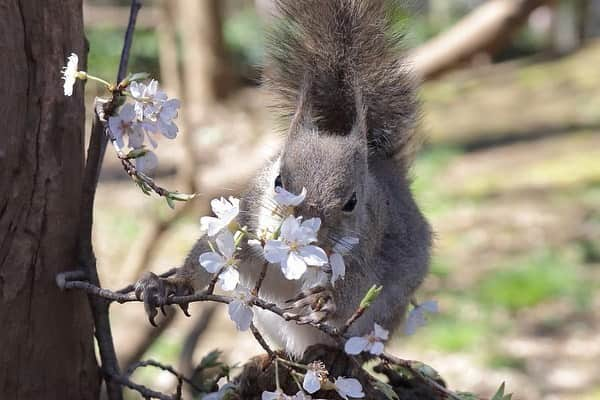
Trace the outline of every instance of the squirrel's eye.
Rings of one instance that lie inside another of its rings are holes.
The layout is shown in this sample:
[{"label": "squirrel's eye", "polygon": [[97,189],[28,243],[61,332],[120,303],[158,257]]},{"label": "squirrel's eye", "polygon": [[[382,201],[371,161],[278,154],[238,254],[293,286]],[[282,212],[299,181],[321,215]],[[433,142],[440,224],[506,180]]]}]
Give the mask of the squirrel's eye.
[{"label": "squirrel's eye", "polygon": [[357,199],[356,192],[354,192],[351,197],[347,202],[342,209],[345,212],[352,212],[354,209],[357,203]]},{"label": "squirrel's eye", "polygon": [[275,188],[278,187],[284,188],[283,187],[283,185],[281,175],[278,175],[275,180],[274,184]]}]

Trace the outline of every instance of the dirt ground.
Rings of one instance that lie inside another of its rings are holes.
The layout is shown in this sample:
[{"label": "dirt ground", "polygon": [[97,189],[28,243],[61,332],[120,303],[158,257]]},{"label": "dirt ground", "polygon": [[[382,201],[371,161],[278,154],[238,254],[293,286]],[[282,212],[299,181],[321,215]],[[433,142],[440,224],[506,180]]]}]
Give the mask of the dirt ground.
[{"label": "dirt ground", "polygon": [[[422,131],[428,138],[414,168],[414,192],[436,233],[435,254],[431,273],[418,298],[438,300],[442,311],[413,337],[395,336],[387,349],[401,357],[421,360],[437,369],[452,388],[490,396],[503,381],[515,399],[542,400],[561,399],[600,399],[600,332],[600,153],[600,43],[593,44],[576,54],[555,61],[514,63],[457,73],[426,85],[423,90],[424,118]],[[208,188],[197,201],[204,204],[210,191],[227,195],[239,191],[239,184],[221,184],[224,171],[234,170],[244,177],[276,149],[277,139],[267,134],[269,125],[256,90],[249,89],[230,101],[214,124],[199,133],[198,148],[206,164],[198,174],[200,187]],[[130,267],[151,220],[171,212],[162,201],[145,197],[121,175],[114,161],[109,160],[99,189],[96,213],[95,238],[102,279],[106,287],[118,288],[136,278]],[[225,311],[220,309],[194,353],[197,360],[213,348],[220,348],[229,362],[238,364],[261,351],[249,334],[236,332]],[[158,272],[179,264],[199,233],[199,215],[184,217],[157,245],[157,255],[147,267]],[[117,348],[124,354],[148,330],[141,304],[114,305],[112,311]],[[179,318],[148,352],[151,357],[175,363],[182,343],[201,307],[194,306],[191,319]],[[182,152],[178,143],[161,143],[159,155],[165,175],[159,179],[166,185],[177,184],[171,174]],[[158,386],[171,384],[163,375],[153,381]],[[219,151],[201,152],[205,145]]]}]

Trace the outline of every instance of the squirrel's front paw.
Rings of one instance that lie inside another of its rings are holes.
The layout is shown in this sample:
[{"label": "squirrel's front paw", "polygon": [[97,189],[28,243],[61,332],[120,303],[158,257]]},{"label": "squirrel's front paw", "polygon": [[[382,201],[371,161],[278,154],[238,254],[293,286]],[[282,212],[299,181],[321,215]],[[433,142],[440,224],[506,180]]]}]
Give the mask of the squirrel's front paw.
[{"label": "squirrel's front paw", "polygon": [[332,292],[329,288],[322,286],[319,286],[303,291],[296,297],[286,301],[285,315],[301,324],[320,323],[326,320],[329,316],[335,312],[336,308]]},{"label": "squirrel's front paw", "polygon": [[[165,315],[164,307],[167,303],[168,296],[182,296],[189,295],[194,293],[194,289],[187,281],[179,279],[175,277],[169,278],[162,278],[151,272],[146,272],[142,277],[135,285],[135,295],[139,300],[143,300],[145,310],[151,324],[156,327],[154,319],[158,313],[157,308],[160,308]],[[186,316],[190,316],[188,312],[188,304],[179,304]]]}]

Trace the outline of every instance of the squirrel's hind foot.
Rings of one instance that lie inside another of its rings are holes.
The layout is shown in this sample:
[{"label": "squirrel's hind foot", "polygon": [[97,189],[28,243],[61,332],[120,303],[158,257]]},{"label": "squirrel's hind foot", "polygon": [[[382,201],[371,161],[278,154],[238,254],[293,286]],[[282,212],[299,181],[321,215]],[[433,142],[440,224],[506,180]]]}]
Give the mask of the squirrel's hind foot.
[{"label": "squirrel's hind foot", "polygon": [[298,322],[298,324],[309,324],[320,323],[328,319],[336,310],[336,306],[334,300],[332,291],[328,288],[323,286],[318,286],[313,288],[303,291],[293,298],[287,301],[284,310],[286,316]]},{"label": "squirrel's hind foot", "polygon": [[[159,307],[165,315],[164,307],[167,303],[167,299],[172,296],[182,296],[194,294],[194,289],[189,281],[175,277],[166,278],[162,278],[151,272],[146,272],[138,281],[135,285],[135,294],[138,299],[144,301],[144,307],[150,323],[154,326],[157,326],[154,320],[158,313]],[[188,304],[179,304],[180,307],[186,316],[190,316],[188,312]]]}]

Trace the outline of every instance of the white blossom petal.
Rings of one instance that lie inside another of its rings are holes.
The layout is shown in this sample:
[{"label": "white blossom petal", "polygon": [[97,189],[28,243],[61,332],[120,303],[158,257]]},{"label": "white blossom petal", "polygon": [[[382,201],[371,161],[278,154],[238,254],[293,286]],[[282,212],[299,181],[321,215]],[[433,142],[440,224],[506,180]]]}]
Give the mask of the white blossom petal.
[{"label": "white blossom petal", "polygon": [[252,308],[245,302],[240,300],[234,300],[229,303],[228,308],[228,313],[232,321],[235,322],[237,329],[241,331],[245,331],[249,329],[254,315]]},{"label": "white blossom petal", "polygon": [[346,400],[350,397],[353,398],[364,398],[365,395],[363,391],[362,386],[358,380],[354,378],[350,378],[338,377],[334,383],[336,390],[341,397]]},{"label": "white blossom petal", "polygon": [[405,334],[409,336],[414,334],[420,327],[426,325],[427,321],[426,317],[426,313],[435,313],[438,311],[438,307],[437,302],[433,301],[427,301],[413,308],[410,312],[406,320],[404,330]]},{"label": "white blossom petal", "polygon": [[228,291],[233,291],[239,283],[239,273],[235,267],[231,266],[225,269],[219,276],[219,282],[223,290]]},{"label": "white blossom petal", "polygon": [[142,147],[144,142],[145,134],[143,128],[138,124],[132,124],[130,129],[128,133],[128,145],[130,148],[137,149]]},{"label": "white blossom petal", "polygon": [[299,249],[299,254],[303,259],[306,264],[313,266],[322,266],[328,263],[328,259],[327,255],[323,249],[317,246],[311,245],[307,245],[309,246],[304,246]]},{"label": "white blossom petal", "polygon": [[277,203],[284,206],[297,206],[303,202],[305,198],[307,193],[306,188],[303,188],[300,194],[296,195],[287,191],[283,188],[279,186],[275,188],[275,194],[274,198]]},{"label": "white blossom petal", "polygon": [[73,92],[73,87],[75,83],[77,78],[78,68],[78,57],[75,53],[71,53],[71,54],[68,58],[66,66],[63,67],[62,72],[62,78],[64,81],[63,88],[65,96],[71,96]]},{"label": "white blossom petal", "polygon": [[293,215],[289,215],[283,222],[281,226],[280,233],[280,238],[293,238],[299,229],[300,225],[297,219]]},{"label": "white blossom petal", "polygon": [[143,155],[139,157],[135,158],[135,165],[138,170],[147,175],[153,175],[155,171],[158,166],[158,159],[155,153],[150,150]]},{"label": "white blossom petal", "polygon": [[201,221],[201,229],[207,232],[208,235],[212,237],[221,231],[225,226],[222,220],[218,218],[205,216],[201,218],[200,223]]},{"label": "white blossom petal", "polygon": [[405,329],[404,327],[405,334],[409,336],[414,334],[420,327],[426,325],[426,321],[424,313],[422,309],[417,307],[412,309],[407,318],[405,324]]},{"label": "white blossom petal", "polygon": [[119,113],[119,116],[123,121],[128,122],[132,122],[136,117],[135,110],[133,105],[128,103],[128,104],[123,105]]},{"label": "white blossom petal", "polygon": [[374,322],[374,336],[384,341],[389,339],[389,331],[385,329],[378,324]]},{"label": "white blossom petal", "polygon": [[235,248],[234,236],[229,230],[225,230],[218,235],[216,240],[217,246],[222,255],[227,259],[230,259],[233,255],[236,249]]},{"label": "white blossom petal", "polygon": [[225,264],[225,260],[223,256],[215,252],[208,252],[202,253],[199,257],[199,262],[206,271],[210,273],[215,273],[221,269]]},{"label": "white blossom petal", "polygon": [[303,387],[308,393],[312,394],[320,390],[321,385],[320,380],[317,374],[314,370],[308,369],[308,370],[304,377],[303,382]]},{"label": "white blossom petal", "polygon": [[118,116],[110,116],[108,122],[109,128],[119,148],[121,149],[125,147],[123,137],[122,119]]},{"label": "white blossom petal", "polygon": [[285,277],[290,280],[295,280],[300,279],[307,269],[307,265],[303,259],[303,258],[293,251],[289,253],[288,257],[283,260],[281,264],[282,271]]},{"label": "white blossom petal", "polygon": [[310,231],[316,232],[320,229],[321,223],[321,219],[317,217],[313,218],[312,218],[305,221],[301,223],[302,228],[306,228],[312,230]]},{"label": "white blossom petal", "polygon": [[172,139],[176,138],[178,131],[178,127],[172,122],[166,122],[161,119],[157,121],[157,127],[160,132],[168,139]]},{"label": "white blossom petal", "polygon": [[331,283],[333,284],[339,279],[345,279],[345,271],[346,269],[344,260],[342,255],[338,253],[333,253],[329,258],[329,263],[331,267],[332,272],[331,279]]},{"label": "white blossom petal", "polygon": [[438,305],[437,301],[433,300],[429,300],[419,304],[419,307],[423,309],[425,311],[431,313],[437,313],[438,311]]},{"label": "white blossom petal", "polygon": [[368,347],[369,343],[368,339],[364,337],[352,337],[346,341],[344,348],[345,352],[350,355],[357,355],[364,351]]},{"label": "white blossom petal", "polygon": [[374,355],[380,355],[384,350],[384,345],[382,342],[378,341],[375,342],[370,344],[369,352]]},{"label": "white blossom petal", "polygon": [[279,240],[268,240],[264,248],[264,255],[265,259],[271,263],[280,263],[287,258],[290,248],[287,244]]}]

